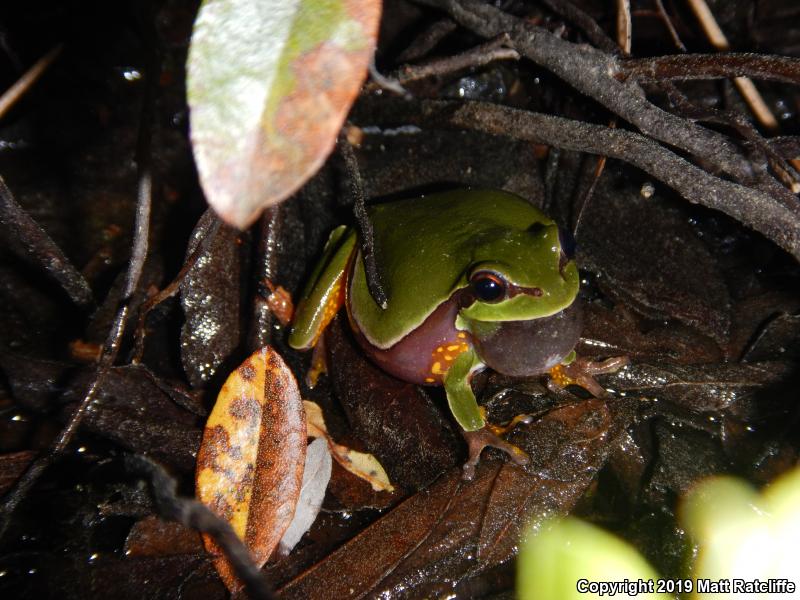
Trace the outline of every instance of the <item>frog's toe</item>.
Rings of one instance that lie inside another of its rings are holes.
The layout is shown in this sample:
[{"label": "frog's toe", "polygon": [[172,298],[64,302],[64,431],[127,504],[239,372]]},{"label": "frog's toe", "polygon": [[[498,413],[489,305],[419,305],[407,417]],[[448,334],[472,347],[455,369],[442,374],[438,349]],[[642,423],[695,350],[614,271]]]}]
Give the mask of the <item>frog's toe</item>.
[{"label": "frog's toe", "polygon": [[628,356],[619,356],[600,361],[594,361],[583,358],[576,359],[573,364],[578,363],[576,366],[581,369],[586,373],[590,375],[613,373],[618,371],[629,364],[630,360]]},{"label": "frog's toe", "polygon": [[[480,456],[483,450],[487,447],[493,447],[507,454],[514,463],[521,466],[528,464],[529,458],[527,454],[518,447],[500,438],[488,425],[475,431],[462,431],[468,446],[468,459],[463,467],[464,471],[463,476],[465,480],[471,480],[474,476],[476,467],[480,460]],[[515,424],[521,422],[530,422],[519,419]]]},{"label": "frog's toe", "polygon": [[499,436],[505,435],[512,430],[519,424],[528,424],[532,423],[534,419],[534,415],[528,414],[521,414],[514,417],[508,424],[503,426],[486,423],[491,432]]},{"label": "frog's toe", "polygon": [[327,373],[327,355],[325,341],[325,336],[323,335],[317,341],[313,348],[310,367],[306,374],[305,383],[309,389],[313,389],[316,385],[321,375]]},{"label": "frog's toe", "polygon": [[608,392],[592,377],[596,375],[616,372],[631,362],[627,356],[611,357],[603,361],[594,361],[584,358],[577,358],[569,364],[555,366],[550,371],[550,379],[547,386],[554,391],[565,388],[570,385],[577,385],[585,389],[597,398],[604,398],[609,396]]}]

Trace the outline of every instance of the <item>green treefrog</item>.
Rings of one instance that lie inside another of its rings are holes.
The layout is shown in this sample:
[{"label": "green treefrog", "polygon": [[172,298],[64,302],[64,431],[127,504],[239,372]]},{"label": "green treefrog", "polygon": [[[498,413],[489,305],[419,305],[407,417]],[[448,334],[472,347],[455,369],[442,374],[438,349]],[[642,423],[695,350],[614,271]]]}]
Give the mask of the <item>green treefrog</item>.
[{"label": "green treefrog", "polygon": [[374,205],[367,208],[374,232],[375,255],[388,301],[385,309],[376,303],[368,289],[365,269],[355,230],[342,226],[333,231],[298,305],[288,343],[297,350],[315,347],[325,328],[344,304],[354,335],[367,354],[381,368],[400,379],[424,385],[444,385],[450,410],[467,438],[470,455],[464,471],[469,478],[484,446],[496,446],[521,465],[528,461],[524,453],[498,436],[502,429],[487,424],[470,385],[472,374],[487,367],[511,376],[551,375],[551,382],[562,387],[575,382],[597,395],[605,393],[590,375],[619,368],[621,361],[596,363],[574,359],[573,349],[580,336],[579,272],[572,255],[573,245],[550,218],[520,196],[497,190],[463,189]]}]

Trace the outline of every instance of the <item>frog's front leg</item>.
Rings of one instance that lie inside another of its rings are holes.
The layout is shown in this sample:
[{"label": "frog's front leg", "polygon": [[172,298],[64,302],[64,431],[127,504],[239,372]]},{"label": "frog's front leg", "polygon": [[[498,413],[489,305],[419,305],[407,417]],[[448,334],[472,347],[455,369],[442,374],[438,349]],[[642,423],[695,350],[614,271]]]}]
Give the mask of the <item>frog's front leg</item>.
[{"label": "frog's front leg", "polygon": [[572,361],[566,361],[549,370],[550,377],[547,383],[549,389],[557,394],[570,385],[577,385],[585,389],[597,398],[609,397],[608,392],[594,379],[594,375],[613,373],[630,363],[628,356],[613,357],[602,361],[595,361],[585,358],[574,357]]},{"label": "frog's front leg", "polygon": [[449,407],[454,417],[462,429],[462,433],[468,445],[468,459],[464,466],[464,478],[468,480],[474,477],[475,468],[479,461],[483,448],[494,447],[508,454],[512,461],[520,466],[528,463],[528,457],[524,451],[502,439],[497,433],[500,429],[488,424],[471,388],[470,381],[472,373],[483,365],[472,347],[456,358],[444,376],[444,385]]}]

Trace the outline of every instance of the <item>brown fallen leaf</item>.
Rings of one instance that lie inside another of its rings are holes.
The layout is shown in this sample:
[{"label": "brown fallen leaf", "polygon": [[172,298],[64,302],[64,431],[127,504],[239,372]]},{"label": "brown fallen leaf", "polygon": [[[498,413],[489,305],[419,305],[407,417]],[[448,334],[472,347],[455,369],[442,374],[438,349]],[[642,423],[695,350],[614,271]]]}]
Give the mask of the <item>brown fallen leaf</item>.
[{"label": "brown fallen leaf", "polygon": [[125,541],[124,550],[125,556],[167,556],[179,554],[189,554],[196,555],[202,553],[201,537],[197,532],[187,528],[180,523],[162,520],[154,516],[150,515],[136,522],[131,529]]},{"label": "brown fallen leaf", "polygon": [[368,64],[375,47],[381,7],[380,0],[330,0],[325,2],[272,0],[205,0],[195,22],[188,62],[187,96],[191,112],[191,139],[200,179],[210,204],[225,221],[242,229],[254,221],[263,209],[288,197],[316,172],[334,146],[337,134],[366,74]]},{"label": "brown fallen leaf", "polygon": [[532,462],[524,469],[502,460],[492,451],[483,458],[472,481],[463,481],[461,467],[454,467],[429,487],[406,500],[351,540],[288,583],[279,592],[281,598],[290,599],[400,597],[404,598],[469,597],[469,580],[507,564],[517,553],[520,536],[531,520],[547,515],[569,512],[583,495],[618,443],[635,414],[635,402],[617,398],[609,403],[593,399],[562,406],[551,411],[539,421],[516,429],[509,438],[529,454]]},{"label": "brown fallen leaf", "polygon": [[371,454],[359,452],[334,442],[327,430],[321,408],[315,402],[303,401],[307,418],[308,436],[317,438],[321,437],[325,439],[333,457],[341,466],[354,475],[368,482],[374,491],[383,491],[392,492],[394,489],[384,469],[378,460]]},{"label": "brown fallen leaf", "polygon": [[[670,320],[684,324],[722,345],[727,342],[731,321],[731,296],[726,285],[720,261],[711,253],[683,213],[657,194],[648,200],[632,189],[621,191],[618,186],[619,176],[607,172],[598,182],[596,191],[598,202],[590,202],[582,211],[579,225],[575,233],[578,251],[577,259],[582,268],[600,276],[597,280],[600,289],[611,298],[634,308],[642,315],[656,321]],[[660,226],[651,230],[640,225],[650,219],[656,219]],[[634,251],[637,260],[619,260],[619,256],[631,256]]]},{"label": "brown fallen leaf", "polygon": [[[239,231],[223,225],[215,233],[202,254],[188,271],[180,284],[180,302],[185,320],[181,329],[180,350],[183,369],[193,387],[202,388],[211,381],[222,364],[241,343],[241,332],[242,310],[239,299],[242,262],[249,249],[245,237]],[[187,248],[187,259],[204,242],[203,238],[216,218],[212,210],[207,210],[196,224]]]},{"label": "brown fallen leaf", "polygon": [[401,488],[419,489],[427,485],[448,468],[460,463],[462,448],[459,434],[454,430],[454,422],[422,387],[395,379],[369,361],[349,334],[346,318],[339,314],[329,326],[325,336],[328,364],[336,366],[329,372],[332,386],[352,428],[352,435],[363,442],[365,449],[378,458],[394,484]]},{"label": "brown fallen leaf", "polygon": [[[300,493],[306,450],[306,428],[304,412],[296,380],[278,353],[267,345],[249,357],[230,375],[221,390],[207,423],[198,457],[196,481],[198,498],[217,514],[227,520],[252,553],[254,561],[260,566],[269,558],[292,520]],[[242,588],[226,560],[220,556],[214,562],[221,578],[233,593]],[[220,550],[207,535],[204,539],[207,551],[221,556]]]}]

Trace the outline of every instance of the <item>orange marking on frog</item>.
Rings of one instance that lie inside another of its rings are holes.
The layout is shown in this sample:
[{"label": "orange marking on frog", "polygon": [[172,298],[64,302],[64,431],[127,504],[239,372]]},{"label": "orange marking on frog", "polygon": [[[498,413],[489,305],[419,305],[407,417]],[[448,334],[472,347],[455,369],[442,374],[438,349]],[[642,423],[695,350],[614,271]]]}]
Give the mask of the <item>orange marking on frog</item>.
[{"label": "orange marking on frog", "polygon": [[331,288],[327,301],[324,307],[322,320],[319,328],[312,342],[311,346],[315,346],[323,333],[345,302],[345,289],[343,284],[344,278],[344,272],[337,279]]},{"label": "orange marking on frog", "polygon": [[553,382],[560,387],[564,388],[575,383],[573,379],[567,375],[562,365],[556,365],[550,369],[549,374]]},{"label": "orange marking on frog", "polygon": [[463,331],[457,334],[458,339],[452,342],[445,343],[437,347],[431,354],[430,376],[425,379],[426,383],[442,382],[444,376],[452,364],[459,355],[470,348],[469,344],[465,341],[466,335]]}]

